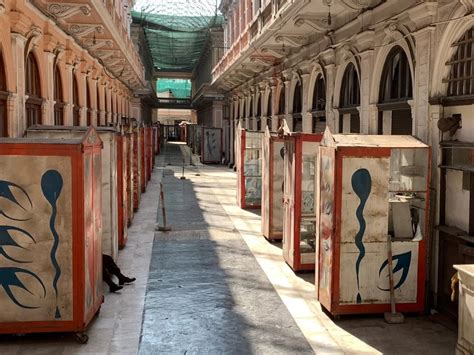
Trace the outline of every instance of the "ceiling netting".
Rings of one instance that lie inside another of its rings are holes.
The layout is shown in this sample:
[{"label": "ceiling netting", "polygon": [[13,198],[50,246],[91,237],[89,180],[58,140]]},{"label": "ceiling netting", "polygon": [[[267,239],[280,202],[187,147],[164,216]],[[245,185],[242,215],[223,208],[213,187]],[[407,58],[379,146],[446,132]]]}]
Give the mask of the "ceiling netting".
[{"label": "ceiling netting", "polygon": [[143,26],[148,45],[154,62],[155,70],[167,72],[192,72],[198,62],[209,36],[211,28],[222,26],[223,18],[218,11],[219,0],[144,0],[138,2],[132,15],[134,23],[139,23]]}]

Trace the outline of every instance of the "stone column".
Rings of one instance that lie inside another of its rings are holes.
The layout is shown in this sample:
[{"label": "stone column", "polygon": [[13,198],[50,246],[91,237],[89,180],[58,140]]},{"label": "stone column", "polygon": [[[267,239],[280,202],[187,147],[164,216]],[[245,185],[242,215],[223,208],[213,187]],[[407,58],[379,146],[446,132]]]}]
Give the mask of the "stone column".
[{"label": "stone column", "polygon": [[276,96],[276,85],[272,85],[270,86],[271,92],[272,102],[271,104],[272,112],[271,119],[271,128],[270,126],[271,131],[276,132],[277,132],[278,128],[278,116],[276,113],[276,103],[278,98]]},{"label": "stone column", "polygon": [[54,125],[54,103],[55,105],[54,96],[54,61],[55,57],[54,53],[50,52],[44,52],[45,60],[47,65],[45,78],[47,83],[47,91],[45,103],[45,107],[42,119],[42,123],[46,125]]},{"label": "stone column", "polygon": [[25,103],[26,99],[25,94],[25,50],[26,38],[22,35],[18,33],[11,33],[11,39],[13,62],[16,68],[15,73],[15,80],[17,87],[17,97],[12,96],[10,100],[16,99],[16,109],[13,115],[9,116],[9,132],[11,137],[22,137],[26,126],[26,114]]},{"label": "stone column", "polygon": [[290,95],[291,95],[290,90],[291,81],[290,80],[286,80],[285,82],[284,80],[285,96],[285,115],[284,115],[286,123],[291,131],[293,130],[293,117],[291,113],[289,113],[290,109],[289,107]]},{"label": "stone column", "polygon": [[65,106],[64,119],[64,124],[70,126],[74,125],[73,124],[73,84],[72,86],[73,80],[73,71],[74,67],[70,64],[66,64],[66,79],[63,85],[65,85],[68,92],[67,96],[69,101],[67,102]]},{"label": "stone column", "polygon": [[433,42],[433,38],[435,31],[435,27],[427,27],[414,33],[416,45],[415,54],[415,60],[416,64],[415,71],[415,81],[413,84],[414,106],[412,109],[414,125],[413,126],[413,134],[423,141],[425,142],[429,141],[429,130],[428,126],[429,108],[429,91],[431,67],[430,59],[430,55],[432,51],[431,47]]},{"label": "stone column", "polygon": [[338,111],[333,109],[334,104],[333,100],[335,93],[334,94],[335,78],[335,64],[329,64],[325,66],[326,76],[326,83],[325,81],[326,89],[326,123],[329,128],[333,133],[337,133],[337,123],[336,123],[338,116]]},{"label": "stone column", "polygon": [[310,74],[308,73],[301,74],[302,80],[302,131],[306,133],[312,133],[312,118],[311,107],[308,106],[308,97],[307,93],[309,92],[309,88]]},{"label": "stone column", "polygon": [[360,77],[360,99],[361,97],[359,114],[360,118],[360,133],[365,134],[377,134],[377,117],[370,116],[370,111],[369,106],[370,102],[371,82],[371,78],[373,71],[373,60],[374,50],[367,50],[360,53],[360,66],[361,70]]}]

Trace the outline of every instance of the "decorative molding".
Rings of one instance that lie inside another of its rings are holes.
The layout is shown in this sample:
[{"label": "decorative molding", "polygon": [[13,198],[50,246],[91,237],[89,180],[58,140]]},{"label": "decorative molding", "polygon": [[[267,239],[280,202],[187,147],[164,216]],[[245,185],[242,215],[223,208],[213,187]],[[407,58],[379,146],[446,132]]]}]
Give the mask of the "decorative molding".
[{"label": "decorative molding", "polygon": [[279,46],[266,46],[268,47],[263,47],[261,50],[262,53],[267,54],[267,53],[274,56],[275,57],[280,59],[286,56],[288,53],[285,49]]},{"label": "decorative molding", "polygon": [[6,9],[5,0],[0,0],[0,15],[3,15],[6,11]]},{"label": "decorative molding", "polygon": [[[349,10],[352,11],[358,11],[362,10],[371,6],[371,0],[341,0],[336,3],[343,6]],[[323,4],[326,6],[330,6],[335,4],[336,2],[336,1],[332,0],[323,0]]]},{"label": "decorative molding", "polygon": [[294,19],[294,23],[296,27],[301,27],[306,24],[311,27],[318,32],[323,33],[330,30],[330,26],[328,22],[328,15],[320,13],[308,13],[302,14],[297,15]]},{"label": "decorative molding", "polygon": [[97,49],[105,47],[112,48],[114,44],[112,40],[108,39],[99,39],[89,38],[84,40],[83,45],[85,47],[90,50],[97,50]]},{"label": "decorative molding", "polygon": [[91,8],[89,5],[82,3],[83,4],[75,3],[67,3],[61,2],[63,3],[52,3],[48,4],[46,11],[56,19],[65,19],[75,15],[81,13],[86,16],[90,16],[91,12]]},{"label": "decorative molding", "polygon": [[285,34],[278,34],[275,38],[275,42],[277,43],[288,44],[293,47],[299,47],[303,45],[307,42],[307,36],[303,35]]},{"label": "decorative molding", "polygon": [[71,24],[69,27],[68,31],[73,35],[78,37],[82,37],[87,35],[93,32],[96,32],[100,34],[103,33],[104,29],[105,28],[101,25],[91,24]]}]

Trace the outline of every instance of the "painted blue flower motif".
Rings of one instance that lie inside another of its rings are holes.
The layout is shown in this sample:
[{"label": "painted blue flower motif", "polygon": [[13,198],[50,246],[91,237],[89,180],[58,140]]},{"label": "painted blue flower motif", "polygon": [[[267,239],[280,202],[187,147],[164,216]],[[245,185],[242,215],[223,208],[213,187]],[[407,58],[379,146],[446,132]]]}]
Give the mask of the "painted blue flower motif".
[{"label": "painted blue flower motif", "polygon": [[37,243],[33,237],[30,233],[23,229],[17,227],[11,226],[6,226],[2,225],[0,228],[0,255],[2,255],[6,258],[12,261],[20,263],[31,263],[31,261],[25,261],[16,259],[12,257],[5,251],[4,247],[14,247],[26,250],[26,249],[16,242],[14,238],[12,237],[11,232],[14,231],[18,232],[27,237],[35,243]]},{"label": "painted blue flower motif", "polygon": [[[408,250],[408,252],[392,256],[392,262],[397,262],[393,270],[393,274],[401,270],[402,274],[399,281],[394,287],[395,290],[402,286],[407,279],[411,263],[411,258],[412,252]],[[379,270],[379,278],[384,268],[388,267],[388,260],[385,260],[382,264]],[[390,288],[386,289],[378,287],[381,291],[390,291]],[[387,274],[388,276],[388,271]]]},{"label": "painted blue flower motif", "polygon": [[24,274],[29,275],[36,279],[41,285],[43,290],[43,299],[46,295],[46,289],[44,284],[40,278],[34,273],[28,270],[22,268],[12,267],[0,267],[0,285],[4,290],[13,303],[22,308],[31,309],[35,309],[40,307],[32,306],[28,306],[20,302],[15,296],[12,291],[12,287],[16,287],[24,290],[33,295],[33,294],[23,283],[18,277],[19,274]]},{"label": "painted blue flower motif", "polygon": [[[18,190],[25,196],[29,203],[31,209],[33,206],[32,202],[27,192],[20,186],[10,181],[0,180],[0,198],[6,199],[22,209],[22,210],[27,211],[27,210],[17,199],[13,191]],[[28,219],[21,219],[13,217],[6,214],[0,207],[0,214],[11,220],[19,221],[23,221]]]}]

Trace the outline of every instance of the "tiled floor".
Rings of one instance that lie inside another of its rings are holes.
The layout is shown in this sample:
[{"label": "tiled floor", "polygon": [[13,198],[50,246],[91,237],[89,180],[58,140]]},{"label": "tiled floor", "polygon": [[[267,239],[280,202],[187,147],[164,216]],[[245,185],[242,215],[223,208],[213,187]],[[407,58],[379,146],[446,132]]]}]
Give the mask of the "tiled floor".
[{"label": "tiled floor", "polygon": [[[456,341],[455,333],[424,317],[408,317],[403,325],[387,325],[380,316],[364,317],[350,317],[334,322],[322,310],[314,295],[313,274],[295,275],[283,261],[281,255],[281,245],[268,243],[260,234],[260,216],[256,213],[239,209],[235,203],[236,176],[234,172],[222,166],[187,166],[185,170],[186,183],[178,182],[183,188],[167,191],[165,195],[171,233],[156,233],[156,242],[153,243],[155,220],[162,172],[180,177],[183,158],[176,154],[172,156],[170,148],[168,157],[160,156],[156,169],[130,231],[129,244],[119,255],[119,263],[126,273],[137,277],[137,283],[126,287],[120,294],[107,294],[100,315],[92,324],[88,332],[90,339],[87,345],[77,345],[71,335],[8,336],[0,338],[0,354],[137,354],[139,346],[149,267],[153,249],[153,256],[148,295],[155,294],[156,312],[150,307],[146,309],[141,353],[204,353],[227,352],[250,353],[291,353],[307,349],[307,344],[317,353],[453,354]],[[194,301],[190,287],[196,288],[196,298],[203,299],[202,307],[205,311],[200,320],[185,309],[172,309],[176,302],[165,289],[174,288],[177,296],[187,296],[179,301]],[[199,347],[211,335],[225,338],[220,347]],[[169,258],[181,248],[186,259],[180,268]],[[203,265],[202,285],[188,275],[200,273],[196,265]],[[203,296],[202,290],[213,287],[220,299],[212,299],[212,293]],[[173,317],[174,328],[167,328],[163,319]],[[152,329],[148,325],[154,321],[166,327]],[[244,337],[247,341],[239,348],[232,350],[231,345],[240,343]],[[233,264],[245,263],[245,273]],[[271,304],[275,304],[276,317],[271,317]],[[186,271],[187,265],[194,265],[194,270]],[[264,313],[264,319],[251,318]],[[166,328],[175,330],[165,335]],[[194,199],[184,197],[194,193]],[[180,150],[186,153],[186,148],[181,145]],[[240,283],[236,280],[244,275]],[[199,254],[202,258],[193,260]],[[223,284],[215,283],[216,278]],[[216,311],[212,314],[212,305]]]}]

